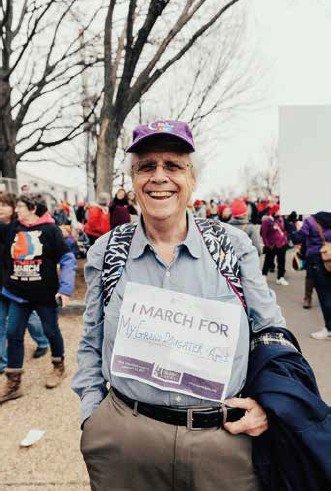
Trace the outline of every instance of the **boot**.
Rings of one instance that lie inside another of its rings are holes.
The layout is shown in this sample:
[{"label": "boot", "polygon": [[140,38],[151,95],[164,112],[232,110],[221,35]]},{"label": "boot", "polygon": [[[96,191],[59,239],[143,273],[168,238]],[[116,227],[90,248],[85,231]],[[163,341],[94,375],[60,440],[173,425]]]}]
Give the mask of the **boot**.
[{"label": "boot", "polygon": [[24,395],[21,388],[21,378],[23,371],[22,369],[13,369],[7,368],[5,372],[7,379],[5,383],[0,390],[0,404],[1,404],[9,400],[15,399],[20,397]]},{"label": "boot", "polygon": [[306,309],[310,309],[312,305],[311,304],[312,300],[312,296],[314,285],[312,279],[308,277],[306,277],[305,280],[305,294],[303,302],[303,308]]},{"label": "boot", "polygon": [[310,309],[312,306],[311,302],[311,298],[306,298],[306,296],[303,300],[303,309]]},{"label": "boot", "polygon": [[45,387],[51,389],[57,387],[65,377],[66,375],[64,363],[64,359],[57,358],[55,359],[56,358],[52,359],[53,369],[48,376],[46,380]]}]

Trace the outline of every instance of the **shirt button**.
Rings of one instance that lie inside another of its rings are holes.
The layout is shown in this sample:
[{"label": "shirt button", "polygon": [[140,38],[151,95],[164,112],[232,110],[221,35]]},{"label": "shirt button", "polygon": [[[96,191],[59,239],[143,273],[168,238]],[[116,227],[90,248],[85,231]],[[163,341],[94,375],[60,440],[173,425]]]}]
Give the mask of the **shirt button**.
[{"label": "shirt button", "polygon": [[167,271],[166,273],[166,277],[170,277],[171,275],[170,271]]}]

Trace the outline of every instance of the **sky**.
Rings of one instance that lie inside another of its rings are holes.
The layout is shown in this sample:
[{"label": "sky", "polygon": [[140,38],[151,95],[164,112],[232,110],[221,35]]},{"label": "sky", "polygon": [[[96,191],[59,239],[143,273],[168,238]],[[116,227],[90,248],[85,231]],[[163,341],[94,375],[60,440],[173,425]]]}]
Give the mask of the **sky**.
[{"label": "sky", "polygon": [[266,166],[265,150],[271,141],[278,141],[278,106],[285,105],[330,104],[330,15],[324,3],[317,0],[251,0],[250,34],[252,44],[261,60],[268,68],[267,74],[269,90],[267,105],[264,109],[245,114],[242,121],[238,123],[238,129],[229,140],[220,144],[220,160],[210,163],[196,192],[196,196],[209,195],[215,188],[215,182],[224,183],[235,191],[240,190],[239,169],[248,163],[262,167]]},{"label": "sky", "polygon": [[[325,0],[250,0],[248,23],[248,48],[253,50],[265,72],[264,93],[264,104],[252,111],[246,110],[234,122],[229,135],[215,142],[213,156],[206,166],[194,196],[204,197],[216,196],[218,187],[227,187],[240,192],[239,170],[248,163],[263,168],[266,164],[266,147],[278,136],[278,105],[330,104],[330,21],[329,2]],[[83,170],[76,168],[64,169],[53,164],[40,166],[29,164],[29,171],[42,177],[53,176],[54,181],[68,185],[84,187],[86,179]],[[216,116],[213,122],[215,129],[221,123]]]}]

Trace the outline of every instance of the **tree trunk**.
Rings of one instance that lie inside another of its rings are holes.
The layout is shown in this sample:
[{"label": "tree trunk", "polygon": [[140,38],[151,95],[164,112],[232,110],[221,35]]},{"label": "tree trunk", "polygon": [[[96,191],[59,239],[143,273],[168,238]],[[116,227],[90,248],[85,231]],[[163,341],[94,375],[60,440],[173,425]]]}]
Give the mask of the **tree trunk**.
[{"label": "tree trunk", "polygon": [[11,91],[9,83],[4,74],[0,72],[0,170],[3,177],[12,178],[16,178],[16,173],[17,157],[15,148],[16,146],[16,129],[15,124],[11,116],[10,99],[10,95]]},{"label": "tree trunk", "polygon": [[120,134],[121,128],[119,124],[110,123],[113,118],[106,116],[102,118],[100,129],[100,133],[98,138],[97,149],[96,181],[96,190],[98,195],[101,192],[109,192],[112,197],[114,163],[117,146],[117,142]]},{"label": "tree trunk", "polygon": [[15,148],[2,148],[2,143],[0,139],[0,171],[3,177],[16,179],[16,171],[17,159],[16,155]]}]

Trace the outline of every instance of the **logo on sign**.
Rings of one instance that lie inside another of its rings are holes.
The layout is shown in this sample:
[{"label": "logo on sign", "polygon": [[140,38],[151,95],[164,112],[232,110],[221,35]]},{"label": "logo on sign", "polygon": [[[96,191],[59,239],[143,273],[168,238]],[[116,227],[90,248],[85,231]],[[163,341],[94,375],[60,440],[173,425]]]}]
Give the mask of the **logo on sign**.
[{"label": "logo on sign", "polygon": [[163,367],[158,364],[156,364],[153,369],[152,376],[154,378],[162,380],[169,382],[172,382],[178,384],[181,382],[181,373],[163,368]]}]

